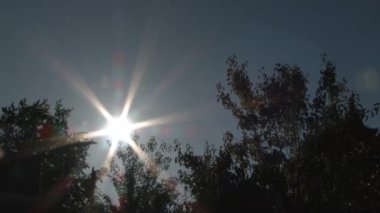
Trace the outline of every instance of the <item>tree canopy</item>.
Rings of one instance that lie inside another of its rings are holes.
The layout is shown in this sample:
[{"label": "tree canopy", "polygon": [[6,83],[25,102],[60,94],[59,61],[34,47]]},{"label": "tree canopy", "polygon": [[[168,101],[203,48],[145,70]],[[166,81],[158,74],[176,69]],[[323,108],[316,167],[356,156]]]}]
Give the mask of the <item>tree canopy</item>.
[{"label": "tree canopy", "polygon": [[120,143],[114,159],[112,163],[111,177],[118,193],[120,206],[113,209],[117,212],[177,212],[181,209],[177,202],[178,194],[176,189],[177,185],[176,178],[169,176],[167,172],[171,164],[172,159],[170,155],[173,149],[172,145],[165,143],[158,143],[153,136],[146,144],[139,143],[139,137],[135,135],[132,142],[128,145]]},{"label": "tree canopy", "polygon": [[[37,211],[45,211],[49,210],[60,211],[66,211],[78,207],[71,202],[70,198],[75,190],[79,193],[85,191],[77,184],[86,180],[84,169],[88,167],[86,159],[88,147],[93,142],[89,141],[80,141],[76,135],[70,135],[68,132],[67,120],[72,109],[64,108],[60,101],[56,102],[53,111],[46,100],[39,100],[30,104],[23,98],[16,106],[13,102],[9,107],[3,107],[0,119],[0,146],[3,156],[0,162],[2,184],[1,191],[4,198],[1,204],[3,208],[9,207],[14,210],[24,211],[28,209],[33,209]],[[85,195],[81,195],[82,202]],[[22,197],[27,198],[22,201]]]},{"label": "tree canopy", "polygon": [[[78,142],[78,133],[69,135],[67,122],[71,109],[64,108],[61,102],[57,102],[53,111],[45,99],[29,104],[24,100],[3,108],[0,117],[0,181],[5,184],[0,185],[0,207],[11,207],[15,211],[94,212],[334,212],[380,212],[380,130],[368,126],[367,121],[379,113],[380,103],[375,103],[371,109],[361,105],[360,95],[349,89],[347,82],[338,78],[335,64],[322,55],[322,66],[316,91],[311,91],[305,72],[298,65],[276,64],[272,72],[259,70],[257,77],[252,81],[253,74],[249,72],[247,63],[239,63],[236,56],[227,58],[226,82],[217,84],[217,100],[237,121],[237,133],[226,131],[221,147],[206,142],[203,153],[197,154],[189,144],[183,145],[176,139],[174,144],[158,143],[153,136],[147,143],[140,143],[137,134],[128,142],[120,143],[111,162],[109,175],[119,197],[119,206],[115,205],[108,195],[95,195],[96,182],[100,177],[99,172],[93,169],[89,175],[84,172],[88,166],[86,160],[88,148],[92,141]],[[192,196],[189,200],[181,201],[180,187]],[[177,168],[177,177],[168,176],[169,166]]]},{"label": "tree canopy", "polygon": [[378,129],[371,128],[366,125],[366,120],[378,113],[380,105],[376,103],[372,109],[366,109],[360,103],[359,95],[348,88],[346,81],[337,79],[335,64],[323,56],[319,84],[315,93],[308,93],[308,81],[299,65],[277,64],[271,73],[260,71],[258,80],[252,81],[247,70],[247,63],[239,63],[234,55],[227,60],[227,72],[226,85],[217,83],[217,99],[237,120],[240,133],[236,136],[229,132],[224,134],[224,144],[219,150],[207,144],[203,155],[196,155],[189,145],[185,150],[178,149],[179,163],[186,168],[179,173],[181,180],[191,192],[196,200],[195,211],[218,212],[250,212],[254,211],[265,212],[290,212],[295,211],[316,212],[332,210],[353,212],[362,211],[380,211],[380,206],[377,202],[380,198],[380,137]]}]

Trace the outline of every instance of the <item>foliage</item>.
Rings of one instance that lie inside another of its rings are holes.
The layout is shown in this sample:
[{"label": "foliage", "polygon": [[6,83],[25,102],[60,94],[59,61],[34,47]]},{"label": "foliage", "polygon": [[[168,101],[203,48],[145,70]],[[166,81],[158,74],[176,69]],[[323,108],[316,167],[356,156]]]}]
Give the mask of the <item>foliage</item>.
[{"label": "foliage", "polygon": [[138,144],[138,136],[134,136],[132,142],[128,145],[123,145],[121,142],[116,153],[117,158],[112,161],[112,173],[111,177],[118,193],[120,206],[114,207],[114,211],[119,212],[175,212],[180,209],[176,202],[178,194],[176,189],[177,185],[176,179],[168,176],[166,172],[169,168],[171,161],[171,157],[165,155],[171,153],[172,146],[165,143],[158,144],[153,136],[146,144]]},{"label": "foliage", "polygon": [[305,155],[303,165],[302,187],[304,188],[302,195],[304,203],[312,208],[316,206],[323,206],[327,209],[337,209],[354,212],[363,211],[379,211],[380,187],[380,135],[378,129],[370,128],[366,126],[364,121],[378,112],[379,104],[375,104],[374,109],[370,110],[365,109],[360,103],[359,96],[353,92],[348,90],[345,81],[341,82],[336,80],[335,68],[334,64],[324,59],[325,67],[321,73],[322,77],[319,82],[319,87],[315,97],[310,105],[310,115],[307,124],[308,132],[305,136],[305,144],[304,151]]},{"label": "foliage", "polygon": [[367,127],[364,121],[379,112],[379,104],[375,104],[372,110],[365,109],[360,103],[359,95],[348,89],[346,81],[338,81],[336,77],[335,65],[330,61],[322,57],[323,66],[318,88],[313,96],[308,96],[307,87],[308,81],[300,67],[277,63],[271,75],[260,71],[258,80],[254,83],[250,80],[247,70],[247,63],[239,64],[235,56],[227,59],[227,88],[220,83],[217,85],[218,101],[237,118],[241,139],[237,139],[230,131],[225,133],[224,144],[218,151],[210,145],[206,145],[204,155],[196,155],[189,145],[185,150],[177,149],[179,163],[186,168],[179,171],[180,179],[193,194],[200,211],[213,212],[227,212],[231,211],[244,212],[258,211],[263,212],[282,212],[301,211],[318,212],[324,210],[355,211],[379,211],[380,207],[376,201],[380,199],[380,138],[378,130]]},{"label": "foliage", "polygon": [[[24,193],[37,196],[42,198],[35,205],[34,209],[40,210],[48,208],[55,208],[56,211],[67,210],[76,206],[72,205],[63,205],[68,201],[66,198],[71,195],[66,193],[71,190],[70,188],[82,188],[77,183],[81,181],[80,179],[85,177],[83,171],[87,166],[86,159],[88,147],[92,142],[88,141],[77,143],[79,140],[77,136],[68,134],[67,120],[72,109],[64,108],[60,101],[56,102],[53,113],[50,110],[50,106],[46,100],[39,100],[31,104],[27,103],[26,99],[22,99],[16,106],[13,102],[10,106],[2,108],[2,113],[0,119],[0,146],[5,156],[2,162],[2,166],[19,162],[34,161],[34,165],[29,168],[23,166],[21,170],[31,172],[27,174],[3,174],[11,176],[9,185],[15,193]],[[26,185],[18,186],[16,180],[20,175],[28,175],[33,181]],[[16,179],[12,179],[13,175]]]}]

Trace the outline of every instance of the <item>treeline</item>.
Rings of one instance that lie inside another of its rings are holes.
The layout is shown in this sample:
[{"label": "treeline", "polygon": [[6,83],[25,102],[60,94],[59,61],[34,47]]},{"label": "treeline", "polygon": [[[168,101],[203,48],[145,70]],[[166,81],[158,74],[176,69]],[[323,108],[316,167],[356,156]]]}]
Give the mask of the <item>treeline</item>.
[{"label": "treeline", "polygon": [[[323,57],[317,91],[308,91],[308,81],[303,70],[296,65],[276,64],[272,72],[259,71],[258,78],[252,81],[247,69],[247,63],[239,63],[234,56],[227,59],[226,82],[217,84],[217,101],[234,116],[237,122],[239,134],[235,135],[228,131],[224,134],[223,145],[219,147],[206,143],[203,154],[195,153],[192,147],[177,140],[173,143],[158,143],[153,136],[147,143],[140,143],[138,137],[134,136],[133,140],[144,153],[136,151],[136,147],[120,144],[108,174],[114,183],[119,199],[118,205],[114,204],[108,196],[96,190],[96,182],[104,175],[102,171],[90,171],[86,159],[88,148],[94,141],[81,141],[80,134],[72,135],[68,134],[67,120],[71,110],[65,108],[58,101],[52,113],[46,100],[28,104],[24,99],[16,106],[3,107],[0,119],[0,204],[3,209],[37,212],[333,212],[380,212],[380,130],[366,126],[367,120],[377,115],[380,107],[379,102],[369,109],[361,105],[359,95],[348,88],[346,81],[337,79],[335,64]],[[172,167],[178,168],[177,177],[170,177],[167,172]]]}]

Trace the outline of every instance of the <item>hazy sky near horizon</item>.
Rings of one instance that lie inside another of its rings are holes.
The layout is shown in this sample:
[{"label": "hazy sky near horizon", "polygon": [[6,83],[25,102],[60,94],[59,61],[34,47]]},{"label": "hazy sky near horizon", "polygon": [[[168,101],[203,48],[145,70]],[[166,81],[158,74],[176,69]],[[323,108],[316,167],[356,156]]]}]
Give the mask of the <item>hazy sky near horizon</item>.
[{"label": "hazy sky near horizon", "polygon": [[[0,106],[5,106],[22,98],[33,100],[47,98],[52,102],[61,99],[65,106],[75,108],[68,122],[73,131],[91,131],[104,127],[105,120],[74,84],[80,77],[113,115],[120,113],[134,74],[142,76],[131,110],[131,120],[138,121],[175,114],[185,114],[185,119],[175,120],[170,124],[151,127],[139,131],[143,137],[155,136],[160,140],[172,140],[176,138],[201,148],[207,140],[220,145],[224,131],[236,129],[236,122],[216,101],[216,84],[225,80],[226,58],[234,54],[242,61],[248,61],[250,73],[264,66],[270,71],[275,63],[299,64],[307,74],[313,88],[317,81],[321,64],[320,55],[326,53],[336,62],[338,75],[347,79],[350,87],[360,93],[363,103],[367,105],[380,101],[380,23],[380,1],[221,1],[176,0],[166,1],[79,1],[30,1],[1,1],[0,6]],[[97,165],[96,156],[105,148],[100,147],[93,155]],[[380,127],[380,122],[377,118],[371,123]]]}]

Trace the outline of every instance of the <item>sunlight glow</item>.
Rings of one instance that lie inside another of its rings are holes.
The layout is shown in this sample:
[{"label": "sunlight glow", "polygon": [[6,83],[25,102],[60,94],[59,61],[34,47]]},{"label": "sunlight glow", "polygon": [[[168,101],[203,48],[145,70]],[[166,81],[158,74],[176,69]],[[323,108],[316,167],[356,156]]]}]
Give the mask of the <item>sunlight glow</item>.
[{"label": "sunlight glow", "polygon": [[149,161],[149,158],[143,150],[132,140],[128,141],[128,143],[130,146],[138,156],[139,158],[145,162],[145,163]]},{"label": "sunlight glow", "polygon": [[[149,157],[131,137],[134,130],[152,126],[166,124],[180,121],[189,117],[189,113],[177,113],[157,118],[149,119],[145,121],[134,123],[127,119],[130,109],[132,105],[138,89],[143,78],[144,74],[147,70],[156,41],[155,33],[146,33],[143,37],[142,44],[139,49],[137,58],[128,90],[120,117],[113,117],[96,96],[85,82],[72,67],[56,59],[49,54],[44,54],[45,58],[54,69],[52,69],[62,77],[87,99],[99,112],[106,120],[107,123],[105,128],[83,134],[75,138],[80,140],[106,136],[110,138],[110,147],[104,163],[104,167],[107,171],[110,167],[112,159],[120,143],[124,143],[131,147],[141,160],[150,165],[152,169],[156,167]],[[171,83],[165,81],[162,90],[164,90]],[[167,81],[174,81],[173,78]]]},{"label": "sunlight glow", "polygon": [[101,137],[106,135],[106,131],[104,129],[100,129],[102,130],[93,131],[85,134],[84,137],[86,139],[94,138],[97,137]]},{"label": "sunlight glow", "polygon": [[45,56],[50,63],[55,69],[52,70],[54,70],[68,82],[74,86],[78,91],[82,93],[85,98],[90,101],[97,110],[109,121],[112,117],[108,111],[107,111],[103,105],[91,90],[88,86],[73,69],[68,66],[66,66],[57,60],[53,59],[53,58],[46,55],[47,56]]},{"label": "sunlight glow", "polygon": [[[139,158],[147,165],[149,165],[149,170],[158,170],[157,166],[144,151],[132,138],[133,131],[137,129],[156,125],[165,124],[180,120],[188,116],[186,113],[179,113],[159,118],[151,119],[142,122],[134,123],[127,119],[130,109],[132,105],[138,89],[143,78],[144,74],[147,70],[150,59],[156,43],[156,37],[154,32],[145,33],[142,40],[142,44],[139,49],[137,58],[128,90],[120,117],[113,117],[96,96],[86,83],[72,67],[56,59],[46,52],[43,55],[55,72],[69,83],[73,87],[83,95],[98,111],[106,120],[107,123],[105,128],[95,131],[82,134],[75,137],[79,141],[105,136],[110,138],[111,143],[105,160],[102,168],[104,168],[105,172],[109,171],[111,166],[112,160],[120,143],[124,143],[132,148]],[[154,29],[158,30],[155,25],[147,28],[150,32]],[[160,90],[163,90],[167,88],[170,82],[164,84],[167,86]],[[0,151],[0,158],[1,156],[1,149]]]},{"label": "sunlight glow", "polygon": [[[132,79],[128,94],[124,105],[121,117],[124,117],[128,115],[128,114],[134,98],[136,94],[138,87],[143,75],[143,71],[139,72],[134,71],[136,72],[135,73]],[[141,69],[144,70],[145,68]]]},{"label": "sunlight glow", "polygon": [[134,128],[135,129],[139,129],[148,127],[153,126],[162,125],[171,123],[184,121],[188,119],[191,115],[191,112],[189,111],[185,111],[183,112],[170,114],[170,115],[160,117],[147,120],[133,124]]},{"label": "sunlight glow", "polygon": [[140,83],[147,68],[148,63],[150,58],[150,51],[148,51],[143,47],[140,51],[139,53],[137,62],[135,66],[132,78],[130,82],[130,86],[128,92],[122,112],[121,117],[126,117],[128,114],[133,101]]},{"label": "sunlight glow", "polygon": [[[105,161],[104,166],[108,169],[111,163],[111,161],[116,151],[119,142],[126,142],[130,145],[132,144],[137,145],[132,141],[131,136],[134,130],[133,125],[129,119],[120,116],[115,118],[113,116],[112,118],[108,120],[108,123],[106,127],[102,130],[98,131],[105,135],[110,137],[111,139],[111,145]],[[138,153],[139,150],[136,151],[139,157],[141,155]]]},{"label": "sunlight glow", "polygon": [[132,124],[129,120],[122,117],[118,117],[120,118],[111,118],[108,122],[107,126],[104,130],[105,135],[107,135],[111,137],[112,143],[119,142],[120,140],[129,141],[129,140],[134,129]]}]

